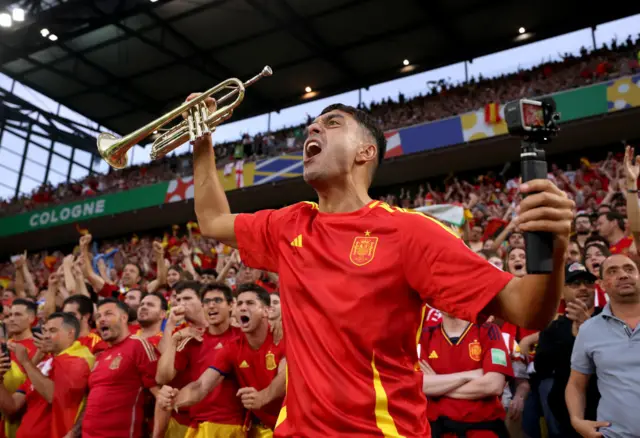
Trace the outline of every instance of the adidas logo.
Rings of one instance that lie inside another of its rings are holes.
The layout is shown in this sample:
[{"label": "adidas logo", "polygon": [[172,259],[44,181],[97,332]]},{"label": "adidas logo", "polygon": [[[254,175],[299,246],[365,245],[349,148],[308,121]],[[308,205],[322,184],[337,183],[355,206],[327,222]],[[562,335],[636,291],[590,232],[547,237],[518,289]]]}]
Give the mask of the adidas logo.
[{"label": "adidas logo", "polygon": [[240,368],[249,368],[249,364],[244,360],[243,360],[239,367]]},{"label": "adidas logo", "polygon": [[437,359],[438,357],[437,352],[436,354],[435,350],[431,350],[433,351],[429,354],[428,358],[431,359]]},{"label": "adidas logo", "polygon": [[214,349],[219,349],[223,348],[223,347],[222,343],[219,342],[215,347]]},{"label": "adidas logo", "polygon": [[302,235],[300,234],[291,242],[291,246],[296,247],[302,247]]}]

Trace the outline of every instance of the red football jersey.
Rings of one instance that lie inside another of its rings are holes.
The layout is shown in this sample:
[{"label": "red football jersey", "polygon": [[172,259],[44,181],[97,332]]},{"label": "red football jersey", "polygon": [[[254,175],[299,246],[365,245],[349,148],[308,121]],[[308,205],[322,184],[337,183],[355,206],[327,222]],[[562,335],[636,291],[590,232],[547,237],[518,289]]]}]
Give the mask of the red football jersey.
[{"label": "red football jersey", "polygon": [[288,376],[286,400],[275,432],[276,436],[387,436],[423,437],[429,434],[425,399],[421,386],[422,378],[417,365],[417,345],[427,304],[462,319],[475,322],[479,314],[511,279],[511,275],[496,268],[469,249],[453,230],[420,213],[390,207],[379,201],[372,202],[352,213],[330,214],[319,212],[317,204],[304,202],[279,210],[266,210],[253,214],[239,214],[235,220],[235,233],[242,260],[249,266],[279,274]]},{"label": "red football jersey", "polygon": [[[494,324],[487,324],[479,325],[471,323],[455,343],[448,337],[441,324],[430,328],[423,333],[422,339],[421,358],[427,362],[437,374],[448,374],[479,369],[483,369],[484,373],[493,372],[501,373],[508,377],[513,377],[513,370],[510,355],[498,326]],[[444,396],[429,398],[428,419],[434,421],[441,416],[447,417],[454,421],[467,422],[479,422],[505,418],[505,412],[499,397],[495,396],[477,400],[463,400]]]},{"label": "red football jersey", "polygon": [[[252,349],[244,335],[238,337],[224,346],[212,359],[210,366],[226,377],[232,375],[236,378],[241,387],[252,387],[259,391],[269,386],[277,374],[280,361],[284,358],[284,343],[274,344],[272,333],[268,332],[267,336],[261,347],[257,350]],[[284,399],[276,399],[261,409],[252,412],[265,426],[274,429]]]},{"label": "red football jersey", "polygon": [[609,247],[611,254],[621,254],[628,255],[630,249],[633,243],[633,238],[630,236],[625,236],[617,242]]},{"label": "red football jersey", "polygon": [[[237,425],[243,425],[245,411],[243,406],[236,394],[239,388],[237,381],[230,379],[225,379],[200,402],[188,408],[191,421],[191,425],[197,427],[197,423],[208,422],[220,424]],[[239,336],[243,336],[241,330],[231,326],[227,331],[220,335],[211,335],[208,331],[204,333],[202,343],[192,338],[188,339],[185,344],[181,344],[176,353],[174,367],[178,373],[188,373],[188,382],[197,380],[219,353]]]},{"label": "red football jersey", "polygon": [[88,380],[94,361],[94,357],[87,348],[76,342],[67,349],[59,354],[42,361],[38,365],[40,372],[54,382],[53,403],[48,403],[35,389],[29,379],[17,390],[25,395],[26,409],[15,438],[63,438],[72,428],[88,389]]},{"label": "red football jersey", "polygon": [[[156,348],[158,347],[159,343],[162,340],[163,332],[161,331],[156,334],[152,336],[145,338],[148,342]],[[142,331],[140,328],[136,331],[135,335],[140,337],[144,337],[142,335]]]},{"label": "red football jersey", "polygon": [[134,336],[130,336],[123,341],[110,347],[98,356],[89,380],[89,386],[90,390],[86,405],[83,422],[83,438],[107,438],[117,436],[127,436],[138,438],[142,436],[142,427],[144,419],[143,410],[144,399],[143,390],[156,386],[155,377],[157,365],[157,354],[155,348],[145,340]]}]

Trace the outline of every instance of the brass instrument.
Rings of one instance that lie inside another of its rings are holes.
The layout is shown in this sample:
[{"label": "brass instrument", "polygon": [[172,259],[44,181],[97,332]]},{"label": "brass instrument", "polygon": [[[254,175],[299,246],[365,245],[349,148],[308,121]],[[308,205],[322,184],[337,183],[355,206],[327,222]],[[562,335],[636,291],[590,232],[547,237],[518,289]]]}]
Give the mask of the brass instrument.
[{"label": "brass instrument", "polygon": [[[169,122],[186,113],[186,119],[174,127],[164,132],[154,141],[150,154],[152,160],[159,159],[183,144],[188,140],[192,142],[215,131],[216,127],[231,117],[235,109],[244,100],[245,88],[261,79],[272,75],[272,69],[266,65],[259,74],[245,82],[235,78],[228,79],[218,84],[205,92],[137,130],[121,138],[115,136],[109,133],[102,133],[98,136],[97,143],[98,150],[103,159],[113,168],[120,169],[126,167],[128,160],[128,151],[139,142]],[[204,102],[207,98],[228,89],[233,90],[216,100],[217,109],[210,113]],[[233,98],[233,101],[223,106],[220,105]]]}]

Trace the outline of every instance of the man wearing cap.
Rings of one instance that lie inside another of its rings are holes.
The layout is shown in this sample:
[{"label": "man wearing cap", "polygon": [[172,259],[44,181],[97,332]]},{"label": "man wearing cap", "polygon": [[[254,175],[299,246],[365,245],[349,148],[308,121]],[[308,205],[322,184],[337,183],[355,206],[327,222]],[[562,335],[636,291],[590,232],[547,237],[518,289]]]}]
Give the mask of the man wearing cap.
[{"label": "man wearing cap", "polygon": [[[565,401],[565,390],[571,371],[571,356],[576,337],[580,328],[585,321],[596,314],[600,313],[601,309],[594,309],[595,285],[597,278],[586,269],[582,264],[572,263],[566,267],[563,295],[566,306],[564,312],[545,329],[541,332],[534,361],[537,374],[540,379],[554,379],[547,400],[542,400],[543,406],[549,406],[545,413],[550,438],[561,437],[580,437],[572,427]],[[599,395],[595,378],[590,381],[587,393],[587,407],[584,418],[595,420]]]}]

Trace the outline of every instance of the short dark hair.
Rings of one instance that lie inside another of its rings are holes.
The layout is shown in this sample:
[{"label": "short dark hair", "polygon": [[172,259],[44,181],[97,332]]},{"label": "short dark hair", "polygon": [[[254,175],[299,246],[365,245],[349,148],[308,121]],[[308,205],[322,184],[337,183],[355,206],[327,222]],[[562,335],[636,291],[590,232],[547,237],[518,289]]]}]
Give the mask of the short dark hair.
[{"label": "short dark hair", "polygon": [[62,319],[62,324],[74,330],[74,339],[77,340],[79,336],[80,330],[80,323],[78,319],[72,313],[66,312],[55,312],[48,317],[47,321],[58,318]]},{"label": "short dark hair", "polygon": [[209,268],[207,269],[202,269],[198,270],[199,275],[210,275],[216,277],[218,276],[217,270]]},{"label": "short dark hair", "polygon": [[262,287],[254,283],[246,283],[239,285],[236,291],[236,296],[238,296],[242,293],[247,292],[254,292],[257,296],[260,301],[266,306],[270,306],[271,304],[270,299],[270,295],[268,291]]},{"label": "short dark hair", "polygon": [[584,217],[590,220],[591,220],[591,215],[585,212],[583,212],[578,214],[577,214],[574,219],[574,225],[577,221],[577,219]]},{"label": "short dark hair", "polygon": [[200,291],[200,298],[202,302],[207,292],[212,291],[218,291],[222,292],[227,303],[231,303],[233,300],[233,295],[232,291],[230,287],[223,283],[212,283],[208,284],[204,284]]},{"label": "short dark hair", "polygon": [[177,295],[183,291],[187,289],[192,289],[199,298],[199,292],[202,286],[200,282],[192,280],[183,280],[175,284],[174,288]]},{"label": "short dark hair", "polygon": [[68,297],[64,300],[62,308],[64,309],[64,306],[68,304],[77,304],[78,308],[78,311],[81,316],[89,315],[89,319],[93,319],[94,309],[93,303],[90,298],[84,295],[73,295]]},{"label": "short dark hair", "polygon": [[128,315],[130,314],[130,309],[128,305],[122,301],[119,300],[115,298],[110,297],[102,299],[98,302],[97,306],[98,310],[101,306],[108,304],[115,304],[116,306],[117,307]]},{"label": "short dark hair", "polygon": [[382,163],[386,150],[387,142],[383,132],[373,118],[366,112],[354,107],[342,104],[332,104],[322,110],[320,116],[332,111],[340,111],[349,114],[357,121],[359,125],[366,129],[370,133],[374,139],[376,144],[378,155],[378,166]]},{"label": "short dark hair", "polygon": [[585,242],[584,246],[585,250],[590,246],[591,246],[597,243],[602,245],[608,248],[608,241],[603,237],[597,234],[592,234]]},{"label": "short dark hair", "polygon": [[605,257],[609,257],[611,254],[609,247],[599,241],[593,241],[585,245],[583,252],[583,262],[586,261],[586,254],[588,249],[592,247],[594,247],[598,249]]},{"label": "short dark hair", "polygon": [[613,221],[617,222],[617,224],[620,230],[624,231],[625,229],[624,220],[624,216],[616,211],[610,211],[606,212],[602,212],[597,215],[598,219],[601,216],[605,216],[606,218],[609,222]]},{"label": "short dark hair", "polygon": [[161,293],[157,292],[153,292],[149,293],[145,293],[141,300],[149,296],[157,297],[160,301],[161,309],[165,311],[168,311],[168,303],[166,299]]},{"label": "short dark hair", "polygon": [[31,313],[35,315],[37,314],[37,304],[34,302],[30,300],[22,298],[18,298],[14,300],[13,299],[11,306],[18,305],[24,305],[29,313]]}]

